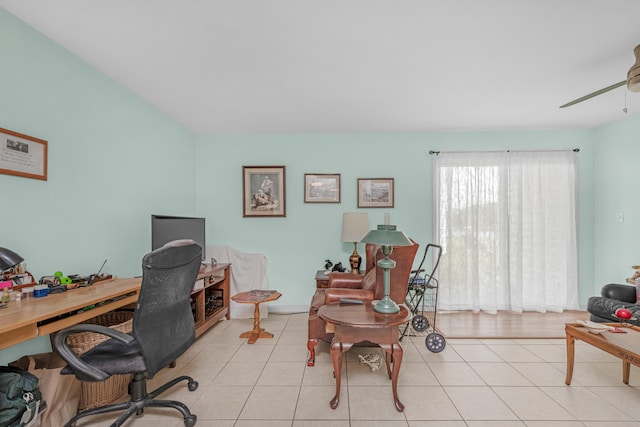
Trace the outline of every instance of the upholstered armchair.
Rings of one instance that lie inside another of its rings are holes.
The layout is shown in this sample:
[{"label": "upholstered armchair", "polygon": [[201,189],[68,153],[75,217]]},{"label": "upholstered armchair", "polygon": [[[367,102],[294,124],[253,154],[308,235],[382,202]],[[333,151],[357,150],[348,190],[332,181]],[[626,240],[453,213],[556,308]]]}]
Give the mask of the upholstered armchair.
[{"label": "upholstered armchair", "polygon": [[[325,304],[338,301],[343,298],[356,299],[368,301],[381,299],[384,295],[383,270],[377,266],[377,261],[384,258],[379,246],[371,244],[366,244],[366,267],[364,276],[351,273],[332,272],[329,276],[328,287],[316,290],[311,302],[308,321],[308,339],[307,346],[309,351],[308,366],[315,366],[315,348],[318,344],[318,339],[330,343],[333,337],[333,333],[326,330],[326,322],[318,316],[318,309]],[[412,240],[413,246],[394,246],[393,251],[390,258],[396,261],[396,267],[390,271],[390,298],[399,304],[404,302],[412,267],[419,245]]]}]

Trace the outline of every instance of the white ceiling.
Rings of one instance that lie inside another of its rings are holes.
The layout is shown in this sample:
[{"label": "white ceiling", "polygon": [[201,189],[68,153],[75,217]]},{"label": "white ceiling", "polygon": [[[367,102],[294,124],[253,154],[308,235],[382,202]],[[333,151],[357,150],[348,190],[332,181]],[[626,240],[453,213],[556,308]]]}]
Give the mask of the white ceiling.
[{"label": "white ceiling", "polygon": [[621,88],[566,109],[558,109],[561,104],[625,79],[634,59],[633,48],[640,43],[640,0],[54,0],[0,0],[0,6],[197,133],[241,132],[254,133],[289,132],[405,132],[453,130],[592,128],[625,117],[625,104],[629,115],[640,111],[640,95]]}]

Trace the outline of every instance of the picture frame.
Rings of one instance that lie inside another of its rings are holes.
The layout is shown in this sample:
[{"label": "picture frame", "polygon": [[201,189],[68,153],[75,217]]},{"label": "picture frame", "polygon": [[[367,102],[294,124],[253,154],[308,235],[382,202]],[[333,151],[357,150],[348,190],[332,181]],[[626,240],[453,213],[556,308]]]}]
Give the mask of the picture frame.
[{"label": "picture frame", "polygon": [[358,208],[394,208],[394,178],[358,178]]},{"label": "picture frame", "polygon": [[318,174],[304,173],[304,203],[340,203],[340,191],[341,187],[340,180],[340,174]]},{"label": "picture frame", "polygon": [[0,127],[0,173],[10,175],[43,180],[47,181],[47,159],[48,141],[26,135],[6,129]]},{"label": "picture frame", "polygon": [[286,217],[286,199],[285,166],[243,166],[243,217]]}]

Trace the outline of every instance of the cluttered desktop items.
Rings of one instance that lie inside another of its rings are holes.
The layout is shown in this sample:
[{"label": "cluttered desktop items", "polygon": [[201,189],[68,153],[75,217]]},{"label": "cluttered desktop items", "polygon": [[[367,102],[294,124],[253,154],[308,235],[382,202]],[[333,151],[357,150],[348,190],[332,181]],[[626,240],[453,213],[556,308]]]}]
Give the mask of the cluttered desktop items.
[{"label": "cluttered desktop items", "polygon": [[52,275],[44,276],[36,283],[34,277],[26,269],[26,265],[23,258],[15,252],[6,248],[0,247],[0,308],[4,304],[16,300],[32,297],[44,297],[51,293],[57,293],[64,292],[68,290],[91,285],[98,282],[112,279],[112,275],[108,274],[103,274],[102,271],[108,260],[105,260],[96,274],[84,275],[74,274],[66,276],[62,272],[58,271]]}]

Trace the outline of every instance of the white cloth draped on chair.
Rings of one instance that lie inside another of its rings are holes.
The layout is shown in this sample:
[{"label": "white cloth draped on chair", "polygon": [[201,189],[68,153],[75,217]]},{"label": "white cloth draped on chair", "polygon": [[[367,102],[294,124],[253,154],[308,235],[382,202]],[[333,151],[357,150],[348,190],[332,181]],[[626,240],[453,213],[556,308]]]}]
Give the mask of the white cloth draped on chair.
[{"label": "white cloth draped on chair", "polygon": [[[267,275],[267,257],[261,254],[251,254],[242,252],[227,246],[207,246],[206,251],[206,259],[215,258],[218,263],[231,263],[230,284],[231,293],[230,297],[238,293],[258,289],[269,289],[269,285]],[[232,300],[230,303],[230,318],[237,319],[253,318],[254,304],[238,304]],[[260,304],[261,318],[268,316],[268,304]]]}]

